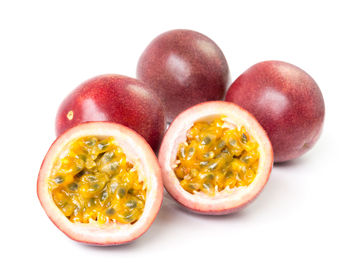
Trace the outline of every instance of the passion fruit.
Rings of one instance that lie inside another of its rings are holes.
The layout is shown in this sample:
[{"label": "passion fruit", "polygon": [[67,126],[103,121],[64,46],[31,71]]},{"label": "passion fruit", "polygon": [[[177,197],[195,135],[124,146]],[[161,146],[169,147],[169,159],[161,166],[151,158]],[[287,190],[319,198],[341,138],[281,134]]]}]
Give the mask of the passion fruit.
[{"label": "passion fruit", "polygon": [[57,113],[56,120],[56,134],[59,136],[68,129],[87,121],[108,121],[122,124],[134,130],[145,138],[154,150],[157,151],[164,133],[165,127],[165,119],[163,106],[159,99],[150,88],[138,80],[120,75],[110,74],[95,77],[83,83],[67,96],[61,104]]},{"label": "passion fruit", "polygon": [[227,62],[224,55],[218,46],[208,37],[200,33],[189,30],[178,29],[163,33],[154,39],[144,51],[139,60],[137,67],[137,78],[147,83],[162,101],[166,109],[166,120],[170,122],[182,111],[198,103],[211,100],[222,100],[228,86],[229,76],[229,70]]},{"label": "passion fruit", "polygon": [[151,148],[141,136],[132,130],[122,125],[108,122],[87,122],[70,129],[56,139],[50,148],[42,164],[37,181],[37,193],[42,206],[48,216],[57,227],[69,237],[76,241],[98,245],[115,245],[129,242],[139,237],[150,227],[158,212],[162,202],[163,190],[160,168],[156,157]]},{"label": "passion fruit", "polygon": [[236,103],[252,113],[265,129],[268,134],[273,146],[275,162],[282,162],[294,159],[299,157],[312,148],[320,136],[324,120],[325,108],[323,97],[320,89],[311,76],[301,69],[291,64],[279,61],[266,61],[254,65],[237,78],[228,90],[225,101]]},{"label": "passion fruit", "polygon": [[265,131],[253,116],[245,110],[232,103],[217,101],[213,101],[199,104],[182,112],[171,124],[162,142],[159,154],[159,159],[164,185],[169,194],[182,205],[195,212],[214,215],[231,213],[240,209],[253,200],[260,192],[268,180],[273,163],[273,153],[271,144]]}]

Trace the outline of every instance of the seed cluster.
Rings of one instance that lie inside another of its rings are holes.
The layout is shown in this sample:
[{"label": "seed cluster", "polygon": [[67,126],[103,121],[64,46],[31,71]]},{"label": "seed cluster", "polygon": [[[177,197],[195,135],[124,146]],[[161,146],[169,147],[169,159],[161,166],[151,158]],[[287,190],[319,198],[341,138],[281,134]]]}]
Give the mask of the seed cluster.
[{"label": "seed cluster", "polygon": [[187,133],[187,138],[186,142],[179,145],[177,156],[176,165],[174,171],[182,187],[187,191],[193,194],[195,192],[202,192],[212,196],[228,187],[231,189],[237,187],[249,185],[255,178],[259,162],[258,143],[250,137],[244,128],[228,128],[221,117],[210,122],[196,122]]},{"label": "seed cluster", "polygon": [[102,224],[110,222],[119,223],[133,223],[137,221],[143,212],[145,203],[146,191],[145,184],[140,180],[136,169],[127,159],[121,148],[114,143],[114,138],[107,138],[99,139],[95,137],[83,137],[72,142],[66,154],[58,158],[54,166],[49,182],[49,190],[51,191],[54,202],[71,222],[88,223],[94,221]]}]

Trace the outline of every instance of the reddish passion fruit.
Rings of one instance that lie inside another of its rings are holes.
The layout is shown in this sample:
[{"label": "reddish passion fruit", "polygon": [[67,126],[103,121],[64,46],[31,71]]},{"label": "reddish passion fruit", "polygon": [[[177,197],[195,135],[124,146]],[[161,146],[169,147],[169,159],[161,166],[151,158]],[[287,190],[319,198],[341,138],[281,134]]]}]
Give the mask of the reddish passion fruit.
[{"label": "reddish passion fruit", "polygon": [[312,148],[320,136],[324,120],[325,112],[325,107],[322,94],[318,86],[311,76],[301,69],[291,64],[279,61],[266,61],[256,64],[251,67],[235,80],[227,92],[225,100],[240,105],[254,115],[264,128],[268,134],[273,146],[275,162],[282,162],[294,159],[299,157]]},{"label": "reddish passion fruit", "polygon": [[163,33],[154,39],[144,51],[139,60],[137,68],[137,77],[149,85],[162,101],[166,109],[166,118],[169,123],[182,111],[196,104],[206,101],[223,99],[224,95],[229,83],[229,70],[227,62],[224,55],[220,49],[211,39],[200,33],[189,30],[178,29]]},{"label": "reddish passion fruit", "polygon": [[258,195],[265,185],[269,177],[273,163],[273,153],[271,144],[265,131],[252,115],[235,104],[226,102],[214,101],[199,104],[182,112],[173,122],[166,133],[160,148],[159,157],[165,188],[172,197],[185,207],[195,212],[214,215],[225,214],[237,211],[250,202]]},{"label": "reddish passion fruit", "polygon": [[163,190],[160,168],[156,157],[151,148],[141,136],[129,128],[118,124],[106,122],[87,122],[79,125],[65,132],[51,146],[42,164],[37,181],[37,193],[42,206],[48,216],[56,226],[70,238],[80,242],[98,245],[115,245],[129,242],[139,237],[150,227],[158,212],[162,202]]},{"label": "reddish passion fruit", "polygon": [[108,121],[122,124],[134,130],[145,138],[154,150],[157,151],[164,133],[165,127],[165,121],[164,110],[162,104],[153,91],[143,83],[138,80],[124,76],[118,75],[111,74],[98,76],[87,81],[82,84],[66,97],[60,106],[56,118],[56,133],[58,137],[66,130],[86,121]]}]

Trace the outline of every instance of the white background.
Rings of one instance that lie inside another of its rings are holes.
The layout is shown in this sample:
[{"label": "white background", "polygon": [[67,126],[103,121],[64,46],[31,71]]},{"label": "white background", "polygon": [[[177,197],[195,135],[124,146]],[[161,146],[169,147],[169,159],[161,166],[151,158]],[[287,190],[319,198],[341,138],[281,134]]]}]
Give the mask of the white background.
[{"label": "white background", "polygon": [[[44,1],[0,1],[0,142],[1,196],[0,201],[1,273],[258,273],[350,273],[350,268],[350,182],[349,178],[350,56],[350,10],[343,1],[158,1]],[[326,105],[326,119],[322,136],[314,149],[298,160],[274,168],[267,186],[257,200],[238,214],[220,217],[200,216],[183,211],[167,195],[156,220],[147,233],[130,245],[104,248],[87,246],[70,240],[53,225],[40,206],[36,194],[36,180],[41,162],[54,138],[54,123],[57,108],[64,97],[85,79],[104,73],[115,73],[134,76],[138,58],[148,43],[158,34],[174,28],[186,28],[196,30],[210,37],[220,46],[227,58],[233,80],[248,67],[259,61],[274,59],[290,62],[306,70],[317,82],[323,92]]]}]

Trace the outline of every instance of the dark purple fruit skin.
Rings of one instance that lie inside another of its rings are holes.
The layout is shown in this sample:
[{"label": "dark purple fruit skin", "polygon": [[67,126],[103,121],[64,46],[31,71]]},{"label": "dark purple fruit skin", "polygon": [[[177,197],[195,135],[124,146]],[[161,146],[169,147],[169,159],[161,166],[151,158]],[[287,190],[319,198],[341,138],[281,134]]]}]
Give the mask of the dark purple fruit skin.
[{"label": "dark purple fruit skin", "polygon": [[198,103],[211,100],[222,100],[229,83],[229,70],[227,62],[221,50],[212,40],[200,33],[189,30],[173,30],[164,33],[155,38],[148,46],[140,57],[137,68],[137,78],[148,84],[159,97],[162,101],[166,111],[166,119],[169,123],[182,111]]},{"label": "dark purple fruit skin", "polygon": [[[68,129],[86,121],[108,121],[122,124],[134,130],[145,138],[152,148],[157,152],[165,130],[165,122],[164,109],[162,103],[150,89],[145,84],[138,80],[120,75],[111,74],[98,76],[87,81],[82,84],[66,97],[60,106],[56,118],[56,134],[59,136]],[[73,112],[73,117],[70,113]]]},{"label": "dark purple fruit skin", "polygon": [[226,95],[225,101],[233,102],[241,106],[253,114],[261,124],[267,132],[273,146],[275,162],[283,162],[300,157],[313,146],[320,136],[324,120],[325,110],[325,106],[322,94],[316,82],[303,70],[291,64],[279,61],[266,61],[254,65],[237,78],[230,87]]}]

